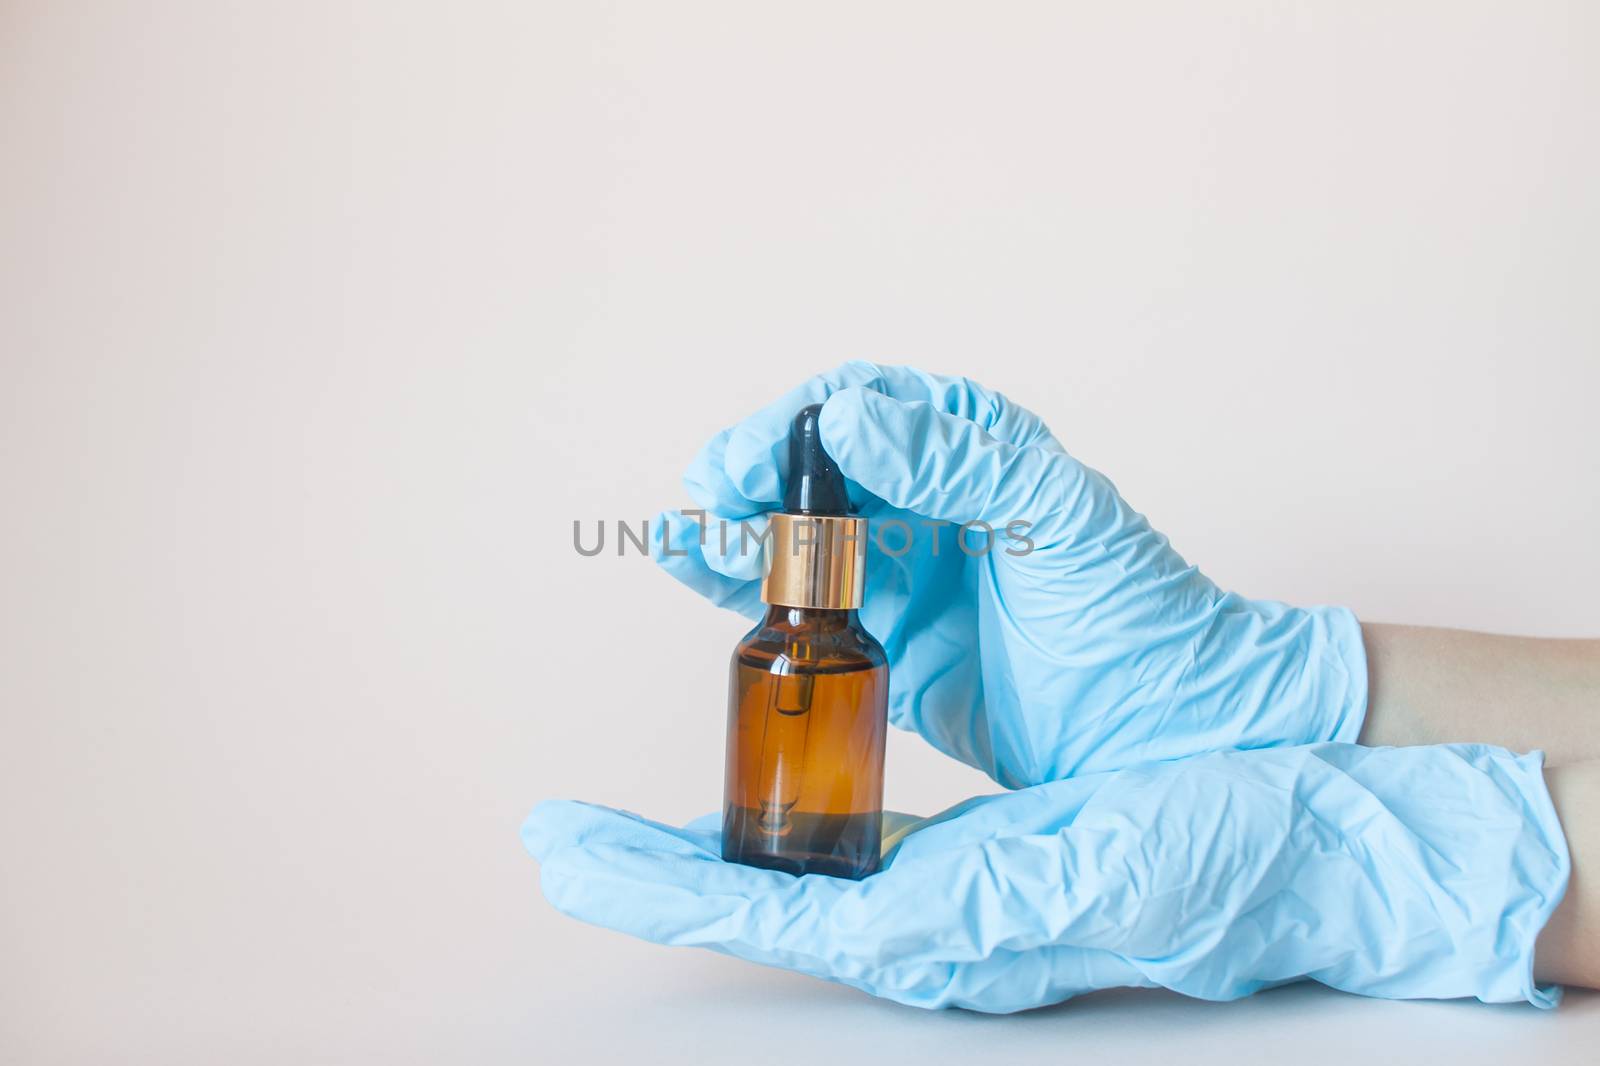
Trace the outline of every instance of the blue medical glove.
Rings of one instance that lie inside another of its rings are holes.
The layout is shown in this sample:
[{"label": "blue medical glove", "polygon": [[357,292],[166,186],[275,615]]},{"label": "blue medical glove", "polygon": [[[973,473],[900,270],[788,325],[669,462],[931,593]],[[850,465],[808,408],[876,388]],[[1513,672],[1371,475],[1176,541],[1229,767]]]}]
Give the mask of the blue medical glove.
[{"label": "blue medical glove", "polygon": [[[852,362],[801,387],[709,442],[684,478],[692,495],[709,514],[702,533],[698,517],[666,512],[654,533],[657,558],[669,572],[713,601],[756,618],[759,554],[737,524],[778,508],[786,474],[788,425],[799,407],[826,399],[820,422],[825,445],[851,484],[852,496],[871,525],[863,622],[887,650],[891,666],[890,720],[1011,788],[1204,751],[1356,740],[1366,709],[1366,663],[1359,624],[1348,610],[1252,600],[1221,590],[1174,551],[1101,475],[1070,457],[1035,415],[968,380],[907,369]],[[983,521],[996,531],[991,548],[981,526],[957,527]]]},{"label": "blue medical glove", "polygon": [[547,899],[568,915],[662,944],[697,946],[843,983],[908,1005],[1008,1012],[1055,1003],[1086,991],[1121,986],[1161,986],[1198,998],[1224,1000],[1304,977],[1350,992],[1393,998],[1468,997],[1554,1006],[1560,990],[1536,988],[1532,975],[1534,942],[1564,892],[1570,866],[1566,845],[1541,774],[1541,758],[1484,746],[1376,749],[1328,744],[1300,748],[1226,753],[1057,782],[969,801],[905,836],[884,871],[857,883],[818,875],[801,877],[721,862],[714,819],[678,830],[607,808],[556,800],[537,807],[523,829],[525,844],[540,862]]}]

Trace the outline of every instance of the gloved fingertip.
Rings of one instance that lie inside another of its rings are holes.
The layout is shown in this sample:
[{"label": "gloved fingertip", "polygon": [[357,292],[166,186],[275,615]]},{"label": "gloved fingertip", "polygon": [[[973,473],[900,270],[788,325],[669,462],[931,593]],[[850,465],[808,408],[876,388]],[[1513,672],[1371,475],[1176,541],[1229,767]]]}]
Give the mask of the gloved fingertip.
[{"label": "gloved fingertip", "polygon": [[708,511],[735,516],[742,516],[761,510],[760,505],[740,491],[730,479],[726,467],[726,455],[728,444],[737,430],[729,428],[720,432],[700,450],[683,475],[682,482],[690,497],[700,507]]},{"label": "gloved fingertip", "polygon": [[766,513],[737,521],[714,515],[709,516],[705,539],[701,549],[707,567],[723,576],[740,581],[757,581],[762,575],[761,544],[770,520]]},{"label": "gloved fingertip", "polygon": [[823,443],[830,456],[843,465],[847,456],[859,459],[864,451],[879,450],[886,445],[903,446],[909,443],[903,438],[909,423],[905,417],[910,405],[868,387],[852,387],[835,392],[825,403],[819,422]]},{"label": "gloved fingertip", "polygon": [[591,818],[594,808],[589,804],[567,799],[549,799],[539,803],[525,819],[521,828],[521,838],[524,846],[534,858],[544,864],[557,849],[573,845],[578,838],[580,827]]},{"label": "gloved fingertip", "polygon": [[[753,618],[762,612],[756,581],[760,576],[759,538],[746,537],[746,557],[724,557],[720,550],[720,533],[726,527],[730,543],[736,547],[739,543],[739,525],[708,514],[703,520],[716,534],[702,531],[699,516],[671,510],[660,513],[650,524],[649,535],[651,555],[659,567],[675,579],[714,604]],[[706,549],[715,543],[718,553],[709,557]],[[700,543],[704,534],[707,543]]]},{"label": "gloved fingertip", "polygon": [[679,510],[669,510],[661,512],[649,522],[649,551],[654,562],[675,578],[698,592],[705,594],[708,575],[698,541],[700,534],[698,523],[690,516],[685,515]]},{"label": "gloved fingertip", "polygon": [[819,422],[825,447],[839,443],[840,435],[848,431],[849,427],[868,414],[869,397],[888,398],[874,389],[862,386],[852,386],[833,392],[824,403]]},{"label": "gloved fingertip", "polygon": [[788,421],[775,426],[741,427],[728,442],[725,458],[725,473],[730,485],[743,497],[754,502],[760,509],[769,509],[782,499],[782,479],[786,473]]},{"label": "gloved fingertip", "polygon": [[563,856],[571,852],[555,852],[550,855],[540,859],[540,888],[547,901],[559,911],[570,916],[584,919],[584,915],[580,914],[576,905],[584,896],[581,890],[583,877],[571,869],[571,863],[563,863]]},{"label": "gloved fingertip", "polygon": [[728,494],[720,489],[720,472],[714,477],[706,468],[704,460],[697,457],[681,478],[682,483],[689,496],[699,505],[709,510],[721,506],[726,506]]},{"label": "gloved fingertip", "polygon": [[686,557],[681,549],[691,544],[697,544],[701,535],[701,527],[697,514],[686,513],[686,508],[661,510],[650,522],[649,535],[649,546],[652,557],[658,562],[664,563],[673,559]]},{"label": "gloved fingertip", "polygon": [[919,482],[930,479],[925,469],[936,472],[943,464],[942,456],[929,454],[928,440],[931,423],[938,415],[926,401],[904,402],[871,389],[858,387],[841,390],[829,398],[818,421],[824,447],[848,479],[895,506],[907,506],[916,498]]}]

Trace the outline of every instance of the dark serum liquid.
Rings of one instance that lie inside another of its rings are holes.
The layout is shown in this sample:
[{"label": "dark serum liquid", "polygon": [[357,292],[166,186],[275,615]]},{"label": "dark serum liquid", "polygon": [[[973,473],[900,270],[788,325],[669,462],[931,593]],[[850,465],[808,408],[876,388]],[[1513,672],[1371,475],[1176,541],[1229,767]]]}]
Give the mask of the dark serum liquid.
[{"label": "dark serum liquid", "polygon": [[732,662],[722,855],[726,860],[798,874],[817,873],[859,879],[879,869],[888,670],[882,648],[857,623],[854,611],[776,606],[736,650]]}]

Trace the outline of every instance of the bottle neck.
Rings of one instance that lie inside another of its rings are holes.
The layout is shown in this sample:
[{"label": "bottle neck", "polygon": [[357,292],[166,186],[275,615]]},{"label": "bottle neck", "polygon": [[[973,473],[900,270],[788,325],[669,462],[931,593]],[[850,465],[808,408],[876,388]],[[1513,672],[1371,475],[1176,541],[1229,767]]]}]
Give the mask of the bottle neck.
[{"label": "bottle neck", "polygon": [[784,626],[790,628],[807,628],[822,632],[835,631],[859,627],[857,611],[853,609],[836,609],[797,607],[778,604],[769,604],[763,624],[769,626]]}]

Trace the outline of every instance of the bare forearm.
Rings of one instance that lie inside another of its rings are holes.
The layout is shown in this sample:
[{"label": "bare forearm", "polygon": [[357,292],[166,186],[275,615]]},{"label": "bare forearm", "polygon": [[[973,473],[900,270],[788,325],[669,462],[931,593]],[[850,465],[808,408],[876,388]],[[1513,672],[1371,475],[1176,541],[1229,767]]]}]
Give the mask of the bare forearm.
[{"label": "bare forearm", "polygon": [[1359,741],[1368,745],[1405,745],[1456,742],[1491,743],[1519,751],[1543,749],[1551,766],[1600,758],[1600,640],[1555,640],[1504,636],[1449,629],[1363,623],[1369,678],[1368,711]]}]

